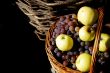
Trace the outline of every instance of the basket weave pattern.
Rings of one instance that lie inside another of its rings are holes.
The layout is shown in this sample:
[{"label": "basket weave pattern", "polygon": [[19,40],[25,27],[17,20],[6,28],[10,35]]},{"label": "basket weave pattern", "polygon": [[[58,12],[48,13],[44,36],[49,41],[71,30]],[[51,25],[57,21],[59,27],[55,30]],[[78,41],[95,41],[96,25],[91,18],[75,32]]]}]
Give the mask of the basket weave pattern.
[{"label": "basket weave pattern", "polygon": [[24,13],[25,14],[29,17],[30,21],[29,23],[36,28],[35,32],[40,40],[45,40],[45,37],[46,33],[50,27],[50,25],[54,23],[58,18],[60,15],[58,15],[63,13],[57,12],[57,11],[61,9],[65,11],[66,10],[67,12],[66,15],[67,13],[68,15],[68,7],[72,7],[74,8],[70,8],[71,9],[74,9],[72,10],[76,9],[75,6],[77,7],[77,5],[79,5],[90,2],[89,0],[69,0],[65,1],[57,0],[18,0],[16,3],[18,6]]}]

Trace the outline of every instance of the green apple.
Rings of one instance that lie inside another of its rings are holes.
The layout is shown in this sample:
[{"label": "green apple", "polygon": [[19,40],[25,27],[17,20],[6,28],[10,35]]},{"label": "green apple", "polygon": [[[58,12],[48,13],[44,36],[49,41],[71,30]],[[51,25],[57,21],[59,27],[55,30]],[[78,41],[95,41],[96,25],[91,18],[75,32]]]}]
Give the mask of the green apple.
[{"label": "green apple", "polygon": [[84,25],[89,25],[87,26],[92,25],[95,23],[98,18],[98,12],[94,9],[90,7],[86,6],[82,6],[84,7],[81,7],[78,11],[77,17],[79,22],[80,22]]},{"label": "green apple", "polygon": [[88,72],[90,69],[91,59],[91,55],[87,53],[84,53],[80,54],[77,58],[75,64],[76,62],[76,66],[79,71],[84,72]]},{"label": "green apple", "polygon": [[99,51],[104,52],[109,48],[110,48],[110,35],[109,35],[105,33],[101,33],[101,39],[99,43]]},{"label": "green apple", "polygon": [[68,35],[64,34],[61,34],[57,36],[56,39],[56,46],[57,46],[59,50],[64,51],[68,51],[72,49],[74,43],[72,38]]},{"label": "green apple", "polygon": [[91,28],[93,27],[90,26],[84,26],[80,28],[79,33],[79,38],[83,41],[92,41],[95,37],[95,30]]}]

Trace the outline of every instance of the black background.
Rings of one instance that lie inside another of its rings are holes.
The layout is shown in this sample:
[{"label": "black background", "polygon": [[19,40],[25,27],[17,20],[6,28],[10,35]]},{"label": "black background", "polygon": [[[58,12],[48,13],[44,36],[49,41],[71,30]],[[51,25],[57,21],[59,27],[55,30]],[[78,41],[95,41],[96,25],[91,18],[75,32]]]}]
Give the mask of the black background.
[{"label": "black background", "polygon": [[[41,73],[45,72],[46,73],[50,73],[50,65],[47,56],[45,52],[45,42],[40,41],[33,32],[33,31],[35,28],[31,26],[28,22],[29,20],[27,16],[22,13],[24,12],[20,11],[20,10],[15,3],[15,1],[13,0],[0,0],[1,1],[0,4],[0,55],[1,53],[0,60],[1,60],[0,62],[1,70],[11,72],[22,72]],[[105,22],[110,22],[110,5],[108,1],[110,1],[110,0],[109,0],[106,2],[105,9]]]},{"label": "black background", "polygon": [[4,0],[0,2],[0,43],[1,61],[1,70],[9,72],[23,72],[40,73],[46,72],[44,73],[50,73],[50,64],[47,57],[45,50],[45,42],[39,40],[35,34],[33,32],[35,28],[33,27],[28,23],[29,21],[28,17],[21,11],[20,10],[15,3],[15,1],[13,0]]}]

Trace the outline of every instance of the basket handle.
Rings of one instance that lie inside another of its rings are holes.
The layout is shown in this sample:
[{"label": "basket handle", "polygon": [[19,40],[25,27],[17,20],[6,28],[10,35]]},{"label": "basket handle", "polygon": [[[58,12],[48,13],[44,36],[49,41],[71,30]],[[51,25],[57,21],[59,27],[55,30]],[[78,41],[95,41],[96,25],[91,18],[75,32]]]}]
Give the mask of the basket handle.
[{"label": "basket handle", "polygon": [[101,31],[103,22],[104,12],[104,7],[99,7],[101,8],[98,8],[99,15],[98,22],[98,27],[97,28],[95,40],[93,48],[92,60],[90,68],[90,73],[94,73],[94,69],[96,61],[97,51],[98,53],[98,47],[100,36]]}]

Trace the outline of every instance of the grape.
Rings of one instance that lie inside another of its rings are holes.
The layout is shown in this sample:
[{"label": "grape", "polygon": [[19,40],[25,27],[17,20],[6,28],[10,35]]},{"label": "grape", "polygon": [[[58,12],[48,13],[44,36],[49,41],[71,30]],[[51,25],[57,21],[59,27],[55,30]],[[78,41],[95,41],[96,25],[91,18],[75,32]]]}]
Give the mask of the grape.
[{"label": "grape", "polygon": [[83,42],[80,42],[80,44],[81,46],[85,46],[85,42],[81,41]]},{"label": "grape", "polygon": [[85,49],[89,49],[89,46],[87,45],[86,44]]},{"label": "grape", "polygon": [[66,60],[66,55],[64,53],[62,56],[62,60]]},{"label": "grape", "polygon": [[95,24],[91,27],[96,28],[97,26],[97,24]]},{"label": "grape", "polygon": [[59,51],[58,48],[55,48],[54,51],[54,53],[57,53]]},{"label": "grape", "polygon": [[52,52],[54,49],[55,48],[51,45],[50,44],[49,48]]},{"label": "grape", "polygon": [[99,73],[103,73],[105,72],[101,70]]},{"label": "grape", "polygon": [[78,51],[74,51],[73,53],[74,55],[78,55]]},{"label": "grape", "polygon": [[90,44],[91,43],[87,41],[86,40],[85,45],[89,46]]},{"label": "grape", "polygon": [[73,52],[69,51],[68,53],[67,51],[67,55],[73,55]]},{"label": "grape", "polygon": [[71,31],[69,29],[67,32],[67,35],[71,35]]},{"label": "grape", "polygon": [[54,32],[53,31],[52,38],[55,38],[56,33]]},{"label": "grape", "polygon": [[65,17],[63,16],[60,17],[60,22],[64,21],[65,19]]},{"label": "grape", "polygon": [[80,27],[76,26],[75,29],[76,32],[79,32]]},{"label": "grape", "polygon": [[74,33],[74,38],[77,38],[79,34],[80,33]]},{"label": "grape", "polygon": [[65,29],[63,27],[61,30],[61,33],[65,33]]},{"label": "grape", "polygon": [[80,38],[78,36],[77,41],[80,42],[81,42]]},{"label": "grape", "polygon": [[64,22],[66,23],[70,22],[70,19],[68,18],[66,18]]},{"label": "grape", "polygon": [[75,63],[73,63],[72,67],[75,71],[76,67]]},{"label": "grape", "polygon": [[105,61],[101,61],[101,65],[104,65],[105,63]]},{"label": "grape", "polygon": [[71,32],[72,33],[74,33],[74,27],[72,26],[70,26],[69,29]]},{"label": "grape", "polygon": [[65,30],[68,30],[69,29],[69,25],[66,25],[65,28]]},{"label": "grape", "polygon": [[68,61],[64,60],[66,61],[63,61],[63,65],[66,66],[68,65]]},{"label": "grape", "polygon": [[68,22],[69,27],[70,26],[74,26],[74,24],[71,20],[70,22]]},{"label": "grape", "polygon": [[105,58],[109,58],[109,53],[108,52],[104,52],[104,56]]},{"label": "grape", "polygon": [[55,45],[55,41],[52,41],[52,45],[54,46]]},{"label": "grape", "polygon": [[57,57],[61,57],[62,53],[58,51],[57,54],[56,52]]},{"label": "grape", "polygon": [[71,63],[75,63],[76,58],[74,57],[76,56],[72,56],[71,59]]},{"label": "grape", "polygon": [[84,52],[89,54],[90,53],[89,50],[84,50],[86,51]]},{"label": "grape", "polygon": [[76,14],[72,14],[72,18],[77,19],[77,15]]},{"label": "grape", "polygon": [[84,47],[80,47],[78,50],[80,51],[78,52],[84,51],[83,48]]}]

